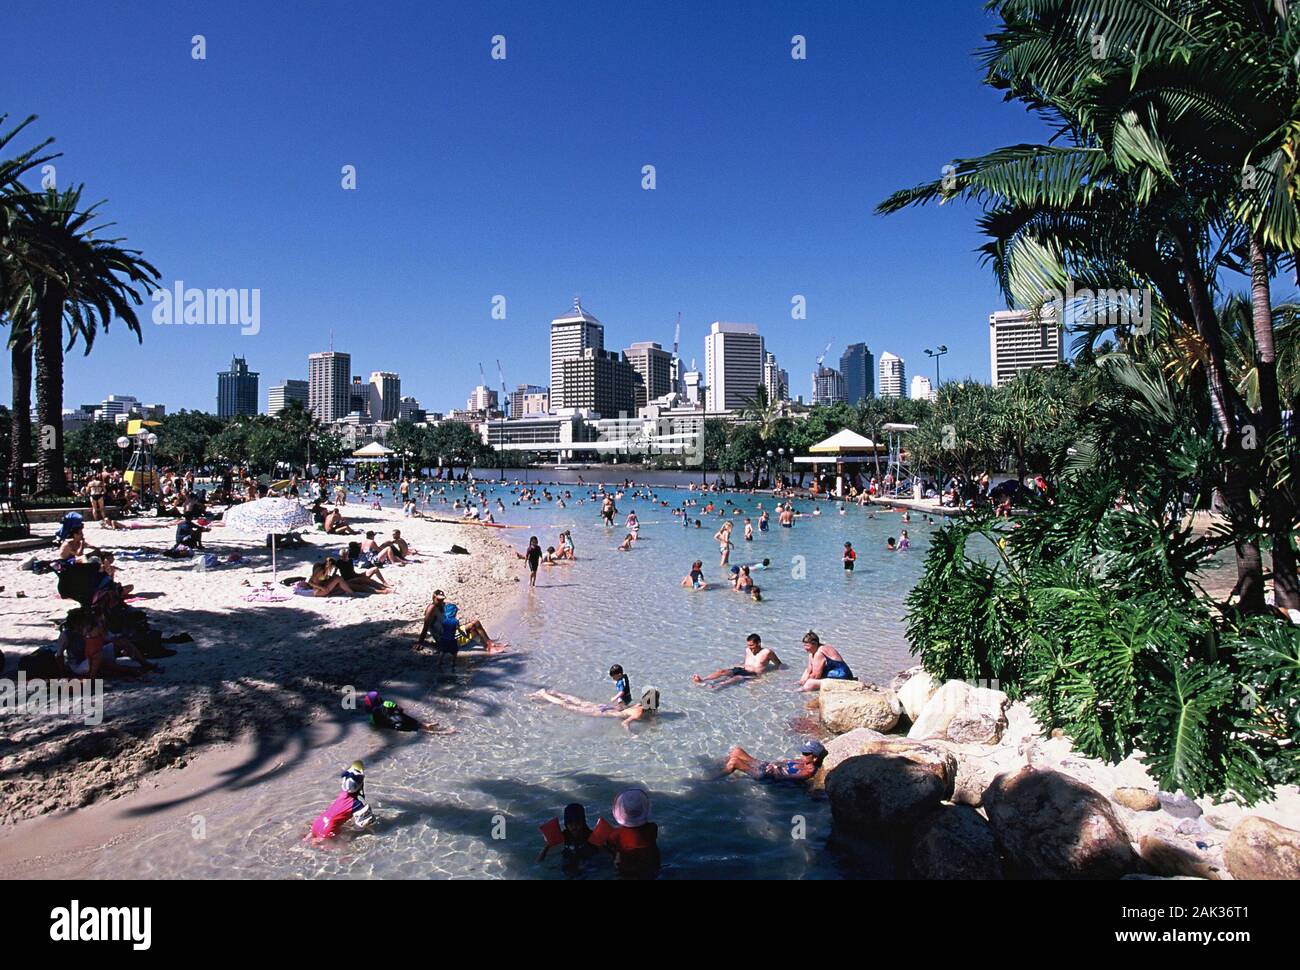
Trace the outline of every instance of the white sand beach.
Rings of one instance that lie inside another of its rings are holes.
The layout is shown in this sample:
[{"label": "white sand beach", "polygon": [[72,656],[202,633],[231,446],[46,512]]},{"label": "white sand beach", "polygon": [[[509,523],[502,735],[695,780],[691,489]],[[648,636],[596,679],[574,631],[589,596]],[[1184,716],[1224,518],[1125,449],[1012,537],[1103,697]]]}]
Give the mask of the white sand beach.
[{"label": "white sand beach", "polygon": [[[192,560],[123,557],[127,549],[157,553],[173,543],[174,522],[131,520],[147,527],[112,531],[87,522],[88,543],[116,552],[119,582],[134,585],[139,605],[164,636],[188,633],[194,642],[174,644],[177,655],[160,661],[162,671],[106,683],[102,724],[88,724],[76,716],[0,711],[0,824],[125,796],[156,772],[184,765],[203,750],[249,741],[271,749],[305,730],[324,713],[337,711],[347,687],[360,691],[427,681],[436,659],[411,650],[433,588],[443,588],[464,619],[482,618],[490,633],[509,611],[519,586],[517,564],[500,530],[475,525],[404,518],[399,512],[371,510],[350,504],[342,509],[356,528],[385,534],[397,527],[418,553],[409,565],[382,568],[395,593],[323,598],[293,595],[283,602],[249,602],[244,597],[271,578],[270,554],[256,537],[230,533],[218,526],[206,538],[207,551],[223,558],[239,552],[247,561],[204,570]],[[58,637],[53,621],[75,604],[58,596],[55,576],[19,569],[31,552],[0,557],[0,645],[11,678],[21,655]],[[305,532],[309,547],[280,552],[278,577],[306,576],[312,563],[338,550],[350,537]],[[409,705],[420,719],[439,719],[430,704]],[[471,554],[448,554],[453,542]],[[33,527],[38,534],[54,532],[49,525]]]}]

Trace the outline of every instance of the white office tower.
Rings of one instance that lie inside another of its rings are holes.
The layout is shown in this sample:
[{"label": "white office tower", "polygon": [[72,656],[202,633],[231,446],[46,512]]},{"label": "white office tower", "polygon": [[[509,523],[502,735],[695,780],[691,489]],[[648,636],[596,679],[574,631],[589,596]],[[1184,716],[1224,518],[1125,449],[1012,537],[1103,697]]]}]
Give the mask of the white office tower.
[{"label": "white office tower", "polygon": [[763,339],[754,324],[713,322],[705,342],[706,410],[714,413],[740,410],[755,398],[758,388],[764,384],[765,347]]},{"label": "white office tower", "polygon": [[880,397],[900,397],[904,396],[905,380],[905,369],[903,359],[889,352],[881,353],[879,361],[878,386],[878,393]]},{"label": "white office tower", "polygon": [[642,382],[635,390],[636,408],[644,407],[649,400],[656,399],[671,392],[674,388],[672,377],[673,355],[663,349],[659,343],[646,341],[634,343],[623,351],[624,357],[641,376]]},{"label": "white office tower", "polygon": [[481,385],[477,385],[467,399],[466,410],[472,412],[486,412],[498,410],[499,406],[498,392],[494,389]]},{"label": "white office tower", "polygon": [[551,321],[550,342],[550,407],[554,410],[569,406],[565,401],[563,381],[564,361],[581,358],[586,350],[604,351],[604,332],[602,323],[581,307],[579,299],[575,298],[572,309],[566,314],[557,317]]},{"label": "white office tower", "polygon": [[779,367],[774,354],[766,351],[764,358],[763,384],[766,389],[769,401],[776,402],[784,401],[789,399],[788,373]]},{"label": "white office tower", "polygon": [[990,350],[992,383],[995,387],[1006,384],[1022,371],[1043,367],[1054,367],[1064,362],[1064,350],[1061,331],[1057,321],[1055,307],[1048,303],[1039,314],[1022,310],[997,311],[989,315]]},{"label": "white office tower", "polygon": [[271,387],[268,391],[268,404],[267,413],[273,417],[279,415],[291,402],[296,401],[300,403],[304,409],[309,408],[309,385],[307,381],[288,379],[277,385]]},{"label": "white office tower", "polygon": [[932,383],[929,378],[921,375],[917,375],[912,378],[910,398],[914,400],[934,400],[934,394]]},{"label": "white office tower", "polygon": [[351,409],[351,356],[347,353],[330,351],[309,354],[309,409],[320,422],[327,423],[346,417]]},{"label": "white office tower", "polygon": [[695,408],[702,408],[705,402],[707,388],[704,383],[702,373],[696,369],[696,362],[692,359],[691,368],[682,375],[685,399]]},{"label": "white office tower", "polygon": [[373,421],[397,421],[400,415],[401,407],[400,378],[398,374],[390,372],[372,372],[370,376],[369,389],[369,415]]}]

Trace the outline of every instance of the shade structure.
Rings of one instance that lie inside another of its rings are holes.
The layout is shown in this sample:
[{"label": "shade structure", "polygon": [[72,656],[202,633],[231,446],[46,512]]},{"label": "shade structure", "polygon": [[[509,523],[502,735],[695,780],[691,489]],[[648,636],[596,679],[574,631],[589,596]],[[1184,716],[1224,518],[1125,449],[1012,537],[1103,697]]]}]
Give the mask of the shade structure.
[{"label": "shade structure", "polygon": [[273,584],[277,578],[276,545],[278,534],[300,528],[311,527],[314,523],[314,516],[295,499],[279,498],[264,498],[231,507],[222,518],[226,527],[250,534],[263,535],[269,533],[272,537]]},{"label": "shade structure", "polygon": [[357,458],[368,458],[372,459],[381,458],[385,458],[397,454],[394,450],[387,448],[377,441],[373,441],[363,447],[352,452],[352,457]]},{"label": "shade structure", "polygon": [[810,447],[809,452],[813,454],[840,455],[852,454],[865,452],[873,453],[880,448],[875,442],[849,429],[843,429],[837,433]]}]

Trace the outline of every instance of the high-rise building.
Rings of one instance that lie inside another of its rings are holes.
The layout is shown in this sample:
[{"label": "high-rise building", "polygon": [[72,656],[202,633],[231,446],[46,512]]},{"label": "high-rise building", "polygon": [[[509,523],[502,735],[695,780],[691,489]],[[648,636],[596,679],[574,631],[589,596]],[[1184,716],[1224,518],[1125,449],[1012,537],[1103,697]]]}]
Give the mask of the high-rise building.
[{"label": "high-rise building", "polygon": [[672,371],[673,355],[662,349],[661,345],[655,342],[636,342],[623,352],[624,358],[641,374],[642,382],[637,391],[636,408],[644,407],[648,401],[670,393],[673,389]]},{"label": "high-rise building", "polygon": [[398,420],[420,423],[426,420],[426,413],[416,398],[412,396],[407,396],[400,398]]},{"label": "high-rise building", "polygon": [[763,338],[754,324],[714,322],[705,341],[705,380],[707,384],[707,410],[711,412],[725,412],[741,410],[755,397],[758,388],[764,385],[765,348]]},{"label": "high-rise building", "polygon": [[563,361],[561,378],[564,382],[566,407],[571,408],[594,410],[603,418],[615,418],[636,415],[637,386],[641,383],[640,373],[617,352],[608,352],[588,347],[579,358],[568,358]]},{"label": "high-rise building", "polygon": [[692,360],[691,368],[683,373],[682,378],[685,398],[694,408],[703,408],[706,402],[707,394],[707,387],[703,381],[703,375],[696,368],[695,361]]},{"label": "high-rise building", "polygon": [[128,414],[142,406],[136,397],[129,395],[108,395],[94,411],[94,420],[99,421],[105,421],[114,422],[119,415]]},{"label": "high-rise building", "polygon": [[789,399],[789,389],[788,372],[780,368],[774,354],[767,351],[764,356],[763,384],[767,392],[768,400],[772,402],[784,401]]},{"label": "high-rise building", "polygon": [[903,359],[889,352],[881,353],[879,361],[879,396],[883,398],[890,397],[903,397],[905,387],[905,367]]},{"label": "high-rise building", "polygon": [[566,360],[580,358],[587,349],[604,351],[604,325],[581,306],[579,299],[575,298],[573,308],[566,314],[554,318],[550,325],[550,404],[553,409],[578,406],[569,401],[563,383],[563,365]]},{"label": "high-rise building", "polygon": [[549,393],[547,388],[536,385],[526,384],[520,384],[509,394],[509,418],[513,419],[545,414],[549,412]]},{"label": "high-rise building", "polygon": [[309,354],[309,409],[320,422],[331,422],[347,416],[351,409],[351,355],[346,353],[330,351]]},{"label": "high-rise building", "polygon": [[278,385],[272,386],[268,392],[268,404],[267,413],[272,417],[276,416],[288,406],[290,402],[298,401],[305,410],[309,405],[309,385],[308,381],[288,379]]},{"label": "high-rise building", "polygon": [[369,385],[358,375],[353,375],[349,391],[349,415],[357,414],[364,418],[370,418],[370,392]]},{"label": "high-rise building", "polygon": [[840,359],[840,370],[844,379],[846,404],[855,405],[875,395],[875,373],[874,358],[866,343],[856,343],[848,345]]},{"label": "high-rise building", "polygon": [[217,414],[219,418],[226,419],[242,415],[254,415],[258,413],[259,392],[258,394],[259,373],[249,371],[245,358],[233,356],[230,370],[218,373]]},{"label": "high-rise building", "polygon": [[817,405],[827,405],[845,401],[845,381],[843,375],[838,371],[832,368],[821,366],[813,375],[813,389],[812,404]]},{"label": "high-rise building", "polygon": [[368,410],[370,418],[375,421],[397,421],[400,415],[401,389],[400,375],[392,372],[371,372],[368,391]]},{"label": "high-rise building", "polygon": [[499,399],[497,391],[484,385],[478,385],[473,390],[467,400],[466,410],[470,412],[494,412],[499,410]]},{"label": "high-rise building", "polygon": [[1043,367],[1054,367],[1064,362],[1064,349],[1060,327],[1057,321],[1055,308],[1048,303],[1039,313],[1021,310],[997,311],[989,315],[992,382],[995,387],[1006,384],[1022,371]]},{"label": "high-rise building", "polygon": [[931,380],[927,377],[922,375],[914,375],[911,381],[911,387],[910,396],[912,400],[934,400],[934,392]]}]

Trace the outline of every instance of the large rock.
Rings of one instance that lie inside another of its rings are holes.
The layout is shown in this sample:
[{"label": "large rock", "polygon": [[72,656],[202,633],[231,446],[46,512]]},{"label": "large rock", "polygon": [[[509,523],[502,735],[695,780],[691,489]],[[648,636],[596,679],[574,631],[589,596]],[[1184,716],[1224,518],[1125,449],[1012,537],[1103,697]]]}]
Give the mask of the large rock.
[{"label": "large rock", "polygon": [[984,745],[966,745],[945,741],[927,742],[951,751],[956,760],[957,768],[953,794],[949,801],[977,808],[982,805],[984,794],[997,776],[1006,772],[1017,770],[1025,764],[1023,757],[1015,750],[1005,746],[991,747]]},{"label": "large rock", "polygon": [[1236,825],[1230,834],[1225,845],[1225,863],[1234,879],[1270,880],[1300,880],[1300,831],[1288,828],[1258,816],[1248,816]]},{"label": "large rock", "polygon": [[1011,702],[1005,693],[987,688],[978,688],[961,681],[952,680],[947,682],[935,692],[915,719],[907,737],[914,740],[948,739],[958,743],[997,744],[1007,724],[1006,711]]},{"label": "large rock", "polygon": [[983,806],[1010,868],[1020,877],[1046,879],[1116,879],[1139,868],[1128,833],[1111,802],[1094,789],[1062,773],[1027,766],[1014,773],[1000,775],[983,795]]},{"label": "large rock", "polygon": [[879,732],[865,728],[858,728],[825,741],[827,755],[812,781],[812,789],[817,790],[824,789],[827,775],[847,759],[867,753],[871,745],[875,742],[884,739],[885,735]]},{"label": "large rock", "polygon": [[930,699],[938,691],[940,684],[930,674],[919,668],[896,689],[897,696],[904,713],[910,722],[915,722]]},{"label": "large rock", "polygon": [[996,880],[1004,878],[998,845],[988,822],[975,810],[965,806],[941,805],[937,811],[919,823],[913,831],[906,862],[907,877],[919,879],[948,880]]},{"label": "large rock", "polygon": [[1208,855],[1189,844],[1156,834],[1142,836],[1139,845],[1139,855],[1154,875],[1169,877],[1181,876],[1212,880],[1222,879],[1222,871]]},{"label": "large rock", "polygon": [[883,738],[867,745],[865,753],[847,759],[828,773],[825,785],[836,827],[850,833],[869,835],[883,830],[911,827],[939,806],[939,802],[951,798],[957,763],[953,755],[940,747],[896,738]]},{"label": "large rock", "polygon": [[819,705],[822,722],[828,729],[837,733],[843,733],[859,728],[865,728],[884,733],[896,727],[901,715],[901,708],[897,697],[892,692],[879,690],[855,681],[825,681],[820,692]]}]

